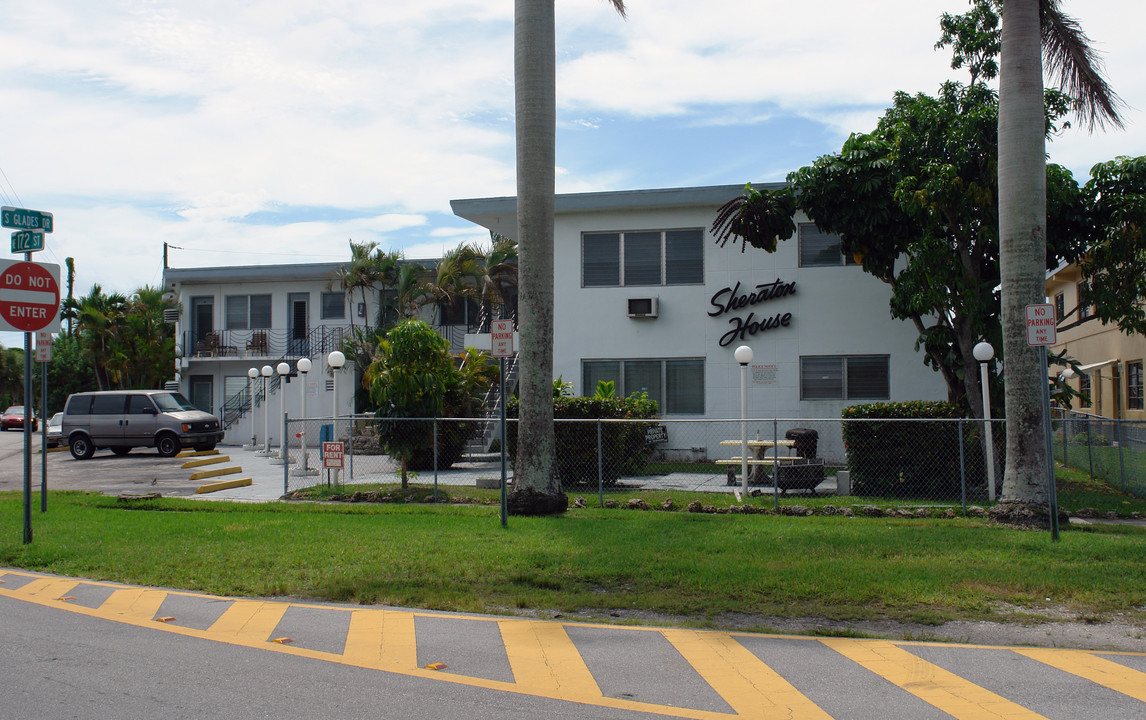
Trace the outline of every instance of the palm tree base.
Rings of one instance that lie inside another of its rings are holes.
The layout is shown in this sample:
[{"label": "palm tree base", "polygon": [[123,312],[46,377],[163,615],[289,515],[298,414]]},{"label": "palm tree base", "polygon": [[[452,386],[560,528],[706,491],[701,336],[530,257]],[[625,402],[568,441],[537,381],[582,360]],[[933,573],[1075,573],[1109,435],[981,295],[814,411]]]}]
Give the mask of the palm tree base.
[{"label": "palm tree base", "polygon": [[547,493],[529,487],[513,488],[507,495],[507,510],[509,515],[516,516],[541,516],[561,514],[567,510],[569,503],[568,496],[563,492]]},{"label": "palm tree base", "polygon": [[[987,514],[991,521],[1018,529],[1035,529],[1044,530],[1050,527],[1050,514],[1049,507],[1045,504],[1016,501],[1004,501],[990,508]],[[1059,527],[1069,524],[1069,517],[1065,511],[1059,509]]]}]

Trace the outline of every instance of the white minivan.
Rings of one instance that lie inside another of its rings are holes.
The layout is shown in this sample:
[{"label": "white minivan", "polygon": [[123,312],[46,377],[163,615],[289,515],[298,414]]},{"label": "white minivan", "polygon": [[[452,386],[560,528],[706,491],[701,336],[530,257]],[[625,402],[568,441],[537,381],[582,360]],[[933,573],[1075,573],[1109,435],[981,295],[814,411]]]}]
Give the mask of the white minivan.
[{"label": "white minivan", "polygon": [[134,447],[156,447],[162,457],[173,457],[184,447],[210,451],[224,437],[220,422],[215,416],[197,409],[181,393],[161,390],[126,390],[76,393],[70,396],[65,407],[62,425],[62,437],[67,439],[73,457],[81,460],[91,457],[97,449],[108,448],[118,455],[125,455]]}]

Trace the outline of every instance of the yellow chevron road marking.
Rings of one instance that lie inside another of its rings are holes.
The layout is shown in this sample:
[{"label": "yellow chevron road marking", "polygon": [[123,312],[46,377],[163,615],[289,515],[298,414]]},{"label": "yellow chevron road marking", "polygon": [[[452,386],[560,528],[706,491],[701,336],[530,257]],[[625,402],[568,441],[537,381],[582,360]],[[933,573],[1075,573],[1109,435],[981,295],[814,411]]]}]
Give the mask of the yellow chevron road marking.
[{"label": "yellow chevron road marking", "polygon": [[110,597],[99,607],[99,611],[106,616],[120,616],[137,620],[150,621],[155,617],[168,593],[164,591],[135,588],[127,588],[114,591]]},{"label": "yellow chevron road marking", "polygon": [[350,664],[363,663],[371,667],[376,666],[392,669],[410,670],[418,667],[415,630],[415,616],[413,612],[380,610],[352,610],[343,657]]},{"label": "yellow chevron road marking", "polygon": [[240,600],[236,600],[215,622],[207,631],[208,634],[232,638],[238,641],[255,642],[266,642],[285,614],[290,605],[286,603]]},{"label": "yellow chevron road marking", "polygon": [[832,720],[830,716],[748,650],[727,634],[683,629],[661,630],[661,632],[712,688],[734,709],[738,716],[756,718],[791,718]]},{"label": "yellow chevron road marking", "polygon": [[880,641],[837,638],[821,638],[820,642],[844,656],[953,717],[965,720],[1003,719],[1008,720],[1047,720],[1044,717],[898,647],[890,641]]},{"label": "yellow chevron road marking", "polygon": [[1015,649],[1014,652],[1063,671],[1090,681],[1146,703],[1146,674],[1123,665],[1097,656],[1090,652],[1073,650],[1032,649]]},{"label": "yellow chevron road marking", "polygon": [[[515,683],[418,668],[415,618],[444,616],[429,612],[350,608],[232,599],[187,592],[144,589],[94,581],[82,581],[0,570],[0,596],[79,614],[186,636],[341,664],[496,691],[575,702],[590,707],[603,707],[694,720],[766,719],[783,717],[828,718],[827,714],[733,638],[741,634],[681,629],[626,628],[634,632],[655,632],[663,635],[732,709],[732,713],[677,707],[604,696],[562,622],[467,616],[448,616],[467,621],[497,622]],[[952,716],[966,720],[998,719],[1035,720],[1041,716],[924,660],[902,648],[923,643],[821,637],[820,643]],[[1105,659],[1096,652],[1012,647],[1012,651],[1146,703],[1146,674]],[[268,641],[291,606],[351,613],[344,651],[335,653]],[[154,621],[164,600],[171,595],[230,603],[228,608],[208,630]],[[79,586],[112,590],[107,600],[96,609],[60,600]],[[31,579],[20,588],[8,587],[25,578]],[[575,623],[575,627],[619,628]]]},{"label": "yellow chevron road marking", "polygon": [[577,649],[569,637],[564,626],[558,623],[523,620],[504,620],[498,622],[508,660],[517,684],[530,687],[546,695],[568,700],[602,699],[601,691]]},{"label": "yellow chevron road marking", "polygon": [[80,582],[67,579],[49,578],[38,578],[26,584],[21,588],[10,591],[13,596],[26,599],[43,600],[56,600],[61,597],[65,596],[77,586]]}]

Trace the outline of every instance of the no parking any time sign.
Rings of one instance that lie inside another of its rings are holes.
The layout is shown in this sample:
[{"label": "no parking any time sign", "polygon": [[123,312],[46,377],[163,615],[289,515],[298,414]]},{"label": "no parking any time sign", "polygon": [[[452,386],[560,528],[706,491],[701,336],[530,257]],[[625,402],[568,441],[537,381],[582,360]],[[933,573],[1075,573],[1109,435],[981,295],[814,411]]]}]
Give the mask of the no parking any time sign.
[{"label": "no parking any time sign", "polygon": [[59,310],[60,300],[60,266],[56,264],[42,264],[23,261],[10,261],[0,260],[0,331],[34,332],[41,331],[58,332],[60,328]]}]

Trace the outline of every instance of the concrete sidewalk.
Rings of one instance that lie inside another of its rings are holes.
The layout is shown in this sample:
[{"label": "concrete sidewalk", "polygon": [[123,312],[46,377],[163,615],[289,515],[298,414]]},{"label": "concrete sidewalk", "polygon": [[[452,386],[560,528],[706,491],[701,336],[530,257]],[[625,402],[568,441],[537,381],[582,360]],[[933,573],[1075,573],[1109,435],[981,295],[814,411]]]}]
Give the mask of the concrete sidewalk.
[{"label": "concrete sidewalk", "polygon": [[[237,446],[220,446],[220,451],[231,458],[231,464],[241,466],[243,471],[234,477],[252,479],[251,485],[195,495],[197,499],[263,502],[281,499],[285,494],[307,487],[326,482],[326,471],[321,470],[322,459],[313,447],[308,454],[308,463],[314,475],[300,476],[297,465],[290,465],[284,484],[284,469],[259,451]],[[726,475],[678,472],[661,475],[621,477],[615,487],[650,490],[676,490],[731,495],[741,486],[728,486]],[[449,470],[419,472],[418,482],[453,487],[474,487],[480,480],[500,477],[500,462],[495,459],[478,462],[459,462]],[[342,483],[349,488],[366,483],[392,483],[398,479],[394,468],[367,464],[360,459],[352,478],[343,470]],[[835,476],[829,476],[816,488],[819,495],[834,495],[836,490]],[[571,494],[589,494],[598,492],[596,485],[579,485],[565,490]],[[768,495],[773,494],[773,488],[753,485],[749,489]],[[292,459],[298,460],[298,449],[291,451]],[[799,493],[783,496],[788,499],[800,498]],[[512,469],[508,469],[508,477],[512,482]]]}]

